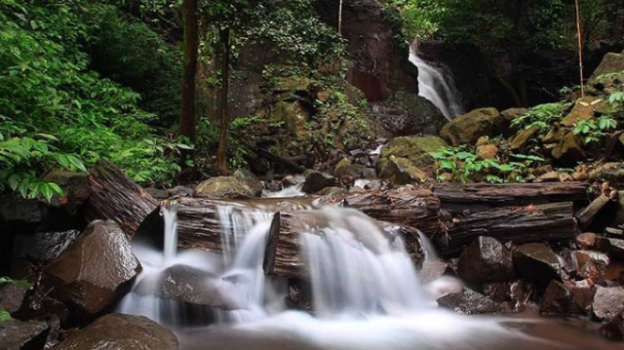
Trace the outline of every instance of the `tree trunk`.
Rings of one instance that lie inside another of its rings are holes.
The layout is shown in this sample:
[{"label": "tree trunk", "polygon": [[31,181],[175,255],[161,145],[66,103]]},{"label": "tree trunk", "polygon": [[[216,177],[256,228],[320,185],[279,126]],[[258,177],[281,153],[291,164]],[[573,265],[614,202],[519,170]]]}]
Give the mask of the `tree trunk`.
[{"label": "tree trunk", "polygon": [[[309,271],[305,257],[302,253],[302,236],[307,235],[323,235],[333,231],[322,231],[323,228],[329,227],[330,223],[325,215],[318,215],[318,212],[309,211],[286,212],[282,211],[275,214],[270,229],[265,252],[264,268],[265,274],[282,278],[308,279]],[[384,231],[391,242],[397,239],[403,239],[406,244],[406,248],[415,264],[421,264],[424,258],[419,239],[418,231],[413,228],[382,222],[378,222],[378,227]],[[371,251],[375,252],[375,246],[368,246]],[[367,245],[367,242],[363,239],[362,244]],[[339,266],[335,268],[343,268]]]},{"label": "tree trunk", "polygon": [[158,206],[158,202],[111,163],[101,158],[90,171],[89,178],[89,188],[90,196],[87,205],[85,215],[88,221],[101,219],[106,220],[112,220],[118,223],[123,230],[130,236],[134,235],[142,221]]},{"label": "tree trunk", "polygon": [[228,106],[229,84],[229,63],[231,46],[230,48],[230,29],[222,29],[220,32],[220,39],[223,46],[222,67],[222,86],[218,111],[219,111],[220,123],[219,137],[217,157],[218,159],[218,166],[223,173],[227,173],[228,171],[226,155],[227,139],[227,133],[229,125]]},{"label": "tree trunk", "polygon": [[180,126],[180,134],[187,137],[194,142],[196,135],[195,99],[196,91],[195,79],[197,67],[197,60],[199,44],[198,33],[198,18],[197,14],[198,6],[198,0],[185,0],[184,5],[184,73],[182,85],[182,100]]},{"label": "tree trunk", "polygon": [[356,209],[375,219],[382,221],[396,223],[416,228],[422,232],[428,237],[432,237],[439,233],[443,233],[445,229],[439,218],[440,202],[437,196],[428,190],[392,190],[388,191],[374,191],[359,193],[355,193],[336,197],[330,196],[319,199],[316,204],[320,205],[341,203],[343,206]]},{"label": "tree trunk", "polygon": [[532,205],[521,207],[511,207],[495,209],[474,214],[461,218],[455,218],[449,225],[448,235],[444,237],[440,236],[433,241],[442,256],[447,256],[459,253],[464,247],[480,236],[489,236],[497,239],[502,242],[510,241],[516,244],[556,240],[565,240],[574,238],[575,223],[572,202],[563,202],[540,205]]},{"label": "tree trunk", "polygon": [[584,78],[583,55],[583,40],[581,26],[581,20],[580,13],[579,0],[575,0],[576,18],[577,31],[578,41],[578,48],[579,70],[580,79],[581,93],[581,97],[583,98],[585,97]]},{"label": "tree trunk", "polygon": [[433,193],[439,197],[442,208],[453,214],[462,214],[465,210],[473,213],[505,206],[520,206],[534,204],[542,204],[558,202],[566,202],[587,201],[587,184],[580,182],[567,182],[565,183],[538,183],[516,184],[493,184],[483,183],[461,184],[436,184]]}]

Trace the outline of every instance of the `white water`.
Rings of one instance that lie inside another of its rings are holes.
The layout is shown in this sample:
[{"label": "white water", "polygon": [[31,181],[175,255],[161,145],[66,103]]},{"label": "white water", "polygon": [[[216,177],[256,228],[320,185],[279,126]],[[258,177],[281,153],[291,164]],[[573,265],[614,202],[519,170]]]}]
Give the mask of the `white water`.
[{"label": "white water", "polygon": [[[315,310],[313,315],[300,311],[288,310],[284,302],[287,293],[286,282],[267,278],[262,268],[272,212],[256,208],[242,209],[238,206],[227,206],[219,210],[227,248],[221,255],[187,251],[166,259],[164,254],[140,248],[134,250],[144,267],[131,293],[124,298],[119,308],[121,312],[147,316],[176,330],[182,341],[183,349],[226,349],[273,348],[271,341],[280,344],[277,349],[351,349],[355,350],[476,349],[499,348],[509,341],[528,338],[502,326],[498,320],[469,318],[431,307],[435,300],[422,285],[401,238],[393,236],[375,221],[355,210],[333,207],[316,210],[303,209],[324,224],[304,226],[300,241],[302,258],[307,264]],[[204,322],[204,330],[191,335],[187,326],[198,311],[185,308],[180,303],[155,296],[163,281],[161,277],[170,267],[190,266],[206,276],[186,283],[204,285],[207,293],[218,295],[222,305],[235,305],[234,309],[205,306],[199,314],[210,314],[210,326]],[[175,230],[175,210],[164,210],[167,231]],[[166,252],[174,252],[174,232],[166,232]],[[250,340],[251,346],[235,346],[241,338]],[[433,252],[427,252],[428,259],[435,259]],[[217,342],[220,335],[226,343]],[[220,322],[229,325],[217,327]]]},{"label": "white water", "polygon": [[459,94],[452,76],[441,68],[432,65],[426,62],[418,56],[413,44],[410,49],[409,61],[417,67],[419,72],[418,77],[418,83],[419,95],[430,101],[443,113],[446,118],[450,120],[463,113],[463,109],[461,105]]}]

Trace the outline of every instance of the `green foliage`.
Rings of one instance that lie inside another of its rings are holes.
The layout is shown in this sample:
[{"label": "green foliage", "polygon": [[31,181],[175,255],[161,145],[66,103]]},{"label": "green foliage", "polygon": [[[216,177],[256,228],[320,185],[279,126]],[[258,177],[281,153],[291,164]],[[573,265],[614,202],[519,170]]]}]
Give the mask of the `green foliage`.
[{"label": "green foliage", "polygon": [[9,312],[3,309],[0,309],[0,322],[11,320],[11,316]]},{"label": "green foliage", "polygon": [[606,135],[606,131],[617,128],[617,123],[612,117],[604,116],[597,119],[590,119],[582,120],[575,124],[575,127],[573,131],[576,135],[582,136],[585,144],[588,144],[599,141]]},{"label": "green foliage", "polygon": [[527,113],[520,117],[513,120],[512,122],[512,126],[523,126],[527,129],[536,127],[541,130],[546,130],[550,128],[553,122],[563,118],[563,113],[568,107],[568,105],[563,103],[549,103],[536,106],[530,109]]},{"label": "green foliage", "polygon": [[9,277],[0,277],[0,285],[7,284],[9,283],[16,284],[23,287],[27,289],[31,287],[32,284],[28,281],[24,280],[16,280]]}]

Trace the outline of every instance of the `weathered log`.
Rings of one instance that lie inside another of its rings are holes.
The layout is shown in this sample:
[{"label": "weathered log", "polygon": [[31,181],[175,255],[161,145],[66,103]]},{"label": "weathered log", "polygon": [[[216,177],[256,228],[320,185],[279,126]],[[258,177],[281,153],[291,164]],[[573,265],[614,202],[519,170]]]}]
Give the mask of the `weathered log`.
[{"label": "weathered log", "polygon": [[461,213],[466,210],[472,213],[507,206],[518,206],[543,204],[561,202],[587,201],[587,184],[582,182],[566,182],[562,183],[537,183],[515,184],[492,184],[484,183],[462,184],[435,184],[434,193],[440,198],[441,208],[455,214]]},{"label": "weathered log", "polygon": [[436,246],[442,255],[447,256],[460,252],[462,248],[480,236],[491,236],[502,242],[510,241],[517,244],[531,242],[552,241],[570,239],[574,239],[575,222],[572,202],[562,202],[539,205],[532,205],[521,207],[507,207],[476,213],[463,218],[456,218],[448,226],[448,234],[436,237],[434,241]]},{"label": "weathered log", "polygon": [[89,189],[90,195],[86,208],[85,217],[90,221],[99,219],[112,220],[119,224],[126,234],[133,236],[141,223],[157,206],[158,202],[111,163],[104,159],[100,159],[90,171],[89,176]]},{"label": "weathered log", "polygon": [[580,226],[583,230],[589,230],[592,232],[602,232],[606,227],[610,223],[614,220],[618,206],[617,199],[617,192],[613,195],[602,194],[599,196],[586,207],[577,214],[577,218]]},{"label": "weathered log", "polygon": [[[267,275],[285,278],[307,279],[309,272],[304,250],[303,241],[305,235],[317,235],[322,237],[326,235],[335,234],[334,228],[330,220],[331,216],[319,210],[311,211],[297,211],[293,212],[283,211],[276,213],[273,218],[266,247],[263,268]],[[418,231],[411,227],[395,225],[373,220],[369,221],[382,231],[390,243],[398,243],[394,240],[402,239],[408,252],[416,265],[420,264],[424,258],[424,254],[421,248]],[[375,253],[378,247],[375,242],[368,241],[369,236],[363,235],[357,239]],[[351,214],[341,213],[341,219]],[[357,233],[358,229],[354,227],[351,231]],[[359,219],[354,216],[355,221]]]},{"label": "weathered log", "polygon": [[399,224],[415,228],[421,231],[428,237],[432,237],[445,231],[444,227],[439,219],[440,203],[439,199],[430,190],[422,189],[403,189],[405,190],[373,191],[355,193],[334,197],[330,196],[321,198],[314,203],[317,205],[331,205],[340,204],[345,207],[353,208],[358,210],[377,220]]}]

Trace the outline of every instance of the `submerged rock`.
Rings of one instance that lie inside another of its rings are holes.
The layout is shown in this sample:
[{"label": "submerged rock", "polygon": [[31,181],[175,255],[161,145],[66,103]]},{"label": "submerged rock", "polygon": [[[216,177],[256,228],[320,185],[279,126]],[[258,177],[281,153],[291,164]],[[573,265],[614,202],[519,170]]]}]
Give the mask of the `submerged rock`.
[{"label": "submerged rock", "polygon": [[480,137],[485,136],[494,137],[506,133],[509,128],[509,121],[501,116],[499,112],[494,108],[480,108],[472,111],[464,115],[457,117],[445,125],[440,132],[440,136],[450,144],[454,146],[467,143],[473,143]]},{"label": "submerged rock", "polygon": [[56,346],[53,350],[75,350],[79,349],[116,350],[176,350],[179,348],[177,339],[171,331],[150,320],[146,317],[117,314],[110,314],[96,320],[94,323],[79,331],[71,334],[68,339]]},{"label": "submerged rock", "polygon": [[592,306],[594,316],[601,320],[607,320],[612,318],[624,310],[624,288],[619,286],[607,287],[597,286],[596,292],[593,299]]},{"label": "submerged rock", "polygon": [[539,283],[542,288],[545,288],[553,279],[560,280],[560,274],[561,265],[558,257],[548,245],[541,243],[528,243],[517,248],[514,252],[513,257],[514,265],[519,274],[528,279]]},{"label": "submerged rock", "polygon": [[124,233],[118,225],[112,221],[94,221],[86,228],[84,233],[66,250],[57,258],[44,268],[44,286],[52,291],[52,296],[68,304],[89,315],[95,315],[106,308],[126,291],[130,281],[134,278],[141,269],[139,262],[132,252],[130,245]]},{"label": "submerged rock", "polygon": [[214,177],[202,182],[195,188],[194,197],[220,199],[247,199],[255,197],[253,191],[248,187],[242,184],[238,179],[233,176],[222,176],[220,177]]},{"label": "submerged rock", "polygon": [[493,314],[502,313],[506,310],[504,306],[480,294],[469,289],[464,289],[462,292],[445,295],[437,300],[439,306],[451,309],[459,313],[466,314]]},{"label": "submerged rock", "polygon": [[514,276],[513,262],[511,253],[505,246],[495,239],[491,237],[481,236],[467,247],[461,255],[458,262],[458,273],[461,278],[471,284],[475,285],[479,285],[490,282],[505,282],[511,280]]},{"label": "submerged rock", "polygon": [[0,349],[7,350],[34,349],[42,349],[46,342],[46,337],[50,327],[45,323],[47,322],[33,320],[25,322],[13,319],[5,321],[0,321]]}]

